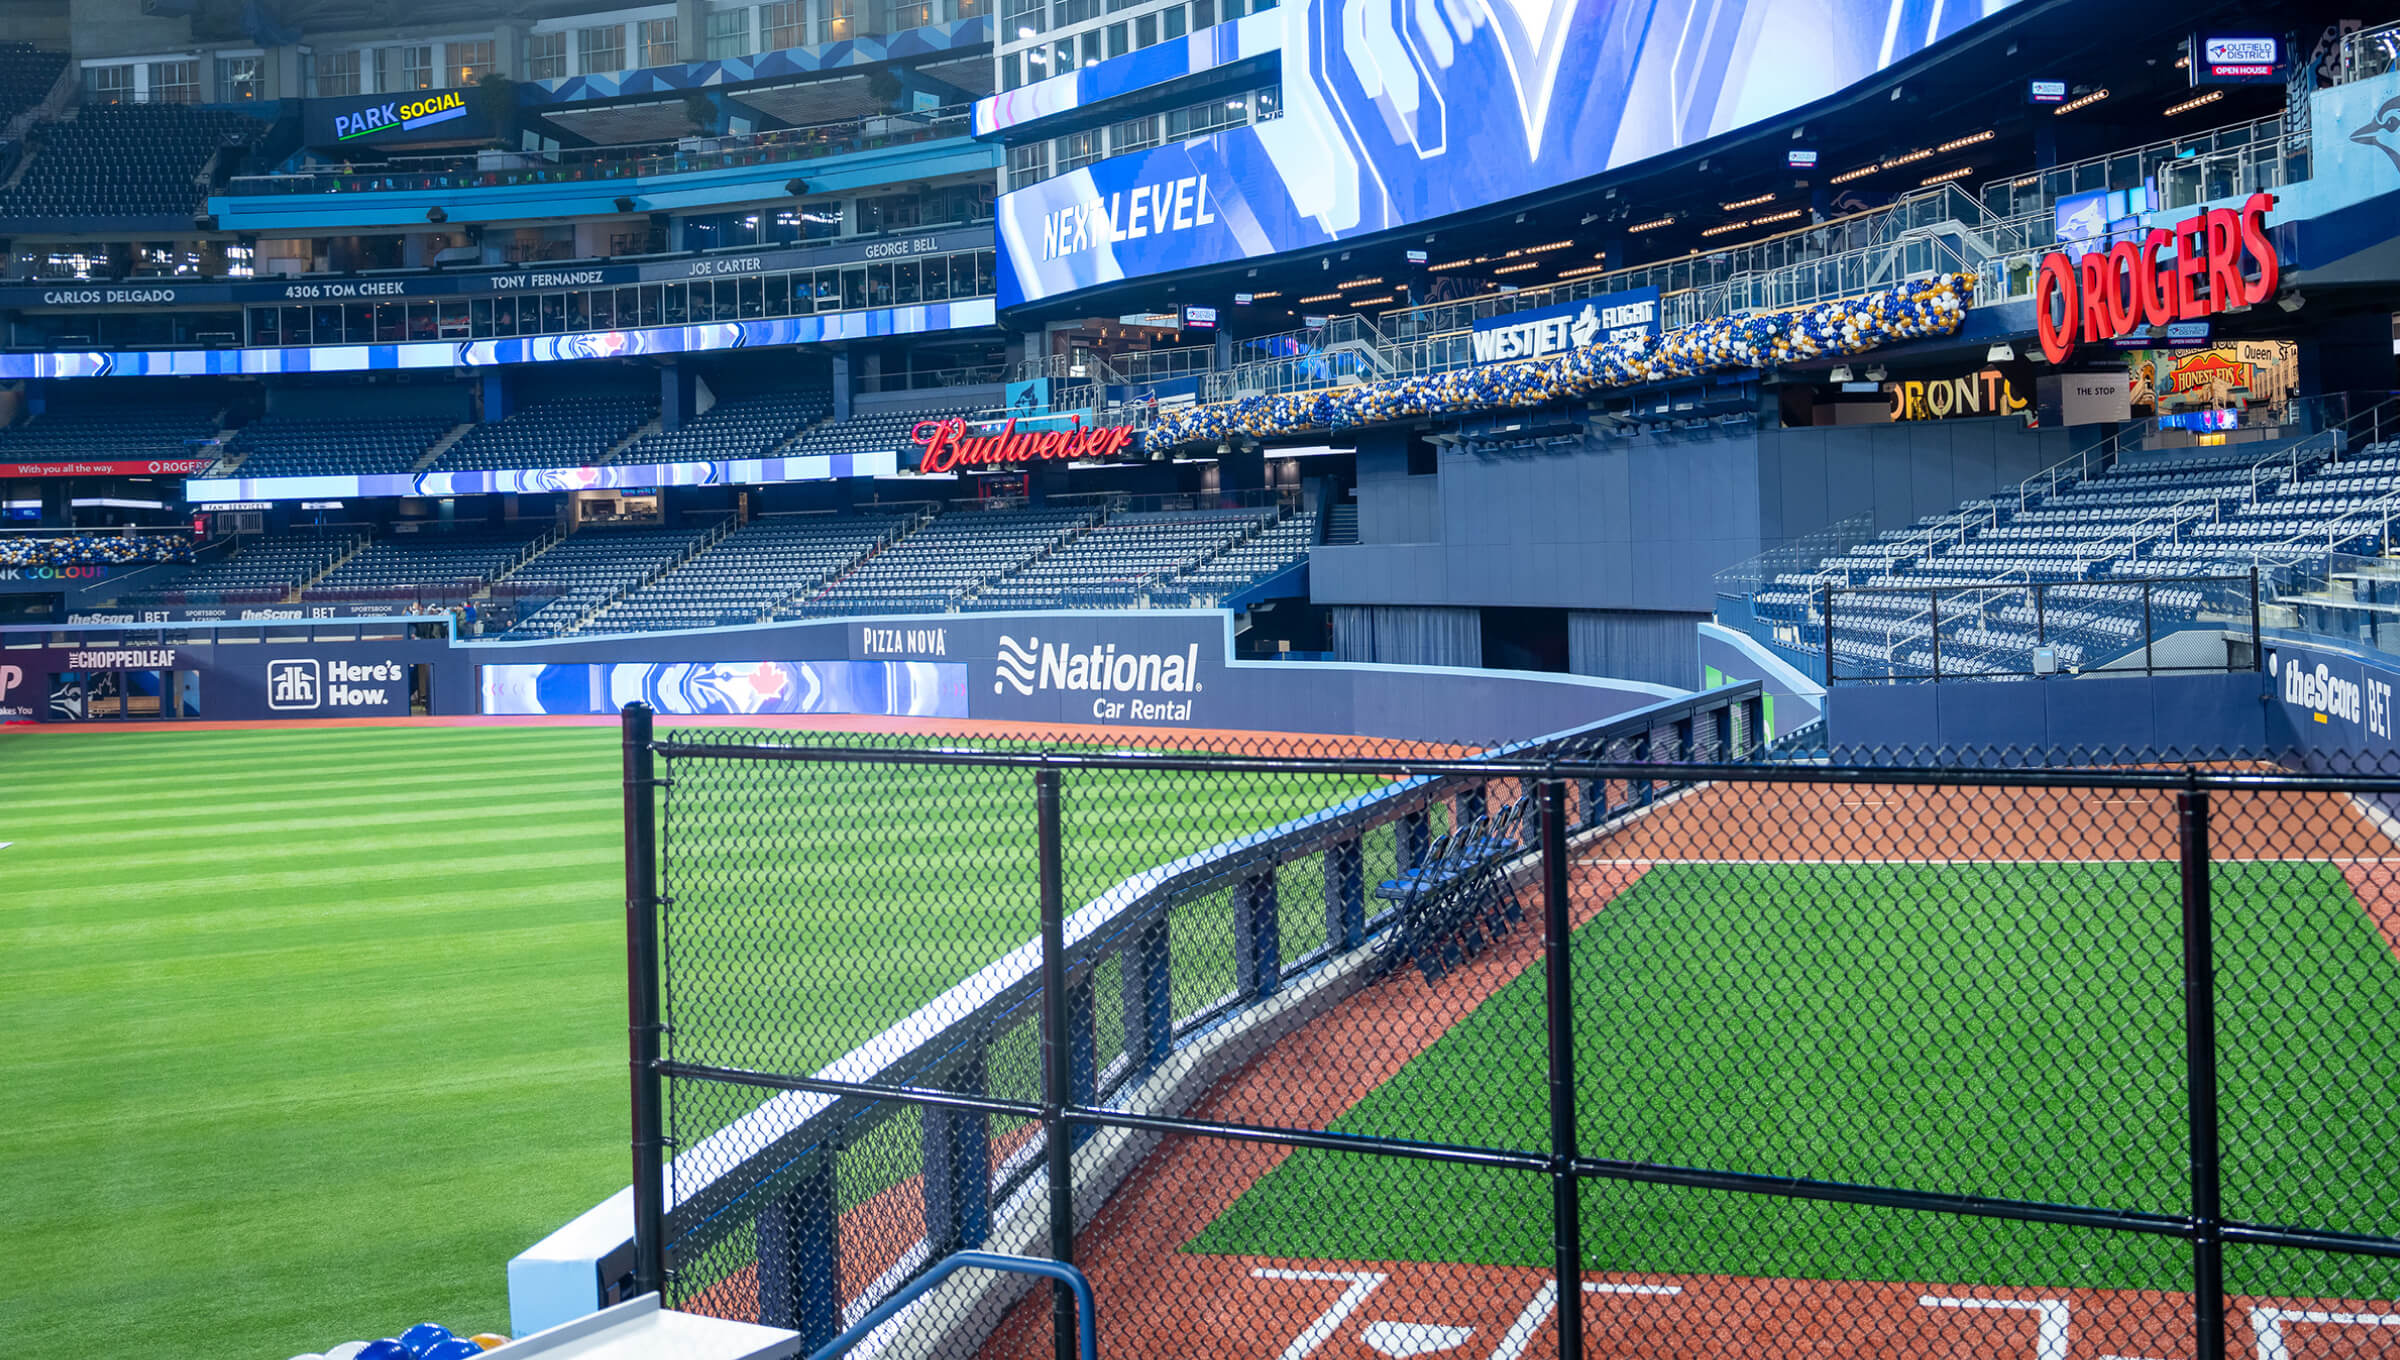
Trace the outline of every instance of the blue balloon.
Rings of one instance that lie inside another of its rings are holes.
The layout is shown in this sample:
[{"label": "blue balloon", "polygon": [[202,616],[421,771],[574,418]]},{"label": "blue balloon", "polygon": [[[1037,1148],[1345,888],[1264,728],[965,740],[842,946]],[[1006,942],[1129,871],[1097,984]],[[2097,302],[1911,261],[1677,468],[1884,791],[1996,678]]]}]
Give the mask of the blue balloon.
[{"label": "blue balloon", "polygon": [[411,1350],[395,1338],[381,1338],[369,1342],[356,1356],[354,1360],[417,1360]]},{"label": "blue balloon", "polygon": [[452,1339],[453,1335],[448,1328],[429,1322],[420,1322],[401,1333],[398,1340],[414,1357],[422,1358],[435,1345]]},{"label": "blue balloon", "polygon": [[420,1354],[419,1360],[477,1360],[485,1351],[474,1342],[463,1338],[453,1337],[435,1344]]}]

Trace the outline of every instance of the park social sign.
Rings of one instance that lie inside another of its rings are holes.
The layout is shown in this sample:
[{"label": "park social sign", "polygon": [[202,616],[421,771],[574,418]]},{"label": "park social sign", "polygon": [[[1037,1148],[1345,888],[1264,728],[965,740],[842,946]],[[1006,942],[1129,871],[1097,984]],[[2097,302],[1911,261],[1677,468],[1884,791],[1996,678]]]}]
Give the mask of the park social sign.
[{"label": "park social sign", "polygon": [[468,109],[463,93],[453,91],[407,101],[393,100],[334,117],[336,140],[349,141],[389,129],[413,132],[432,125],[464,117]]}]

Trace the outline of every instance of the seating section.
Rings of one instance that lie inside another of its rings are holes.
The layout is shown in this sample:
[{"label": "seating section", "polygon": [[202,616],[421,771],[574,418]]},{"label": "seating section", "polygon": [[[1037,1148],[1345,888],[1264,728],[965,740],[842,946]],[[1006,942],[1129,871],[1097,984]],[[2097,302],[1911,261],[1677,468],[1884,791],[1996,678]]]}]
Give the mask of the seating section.
[{"label": "seating section", "polygon": [[941,516],[807,599],[801,612],[808,617],[948,611],[986,582],[1021,568],[1050,552],[1099,519],[1095,511],[956,512]]},{"label": "seating section", "polygon": [[[1318,537],[1318,514],[1314,510],[1294,515],[1212,559],[1192,566],[1152,593],[1153,604],[1180,603],[1187,606],[1214,606],[1306,560]],[[1183,593],[1180,602],[1172,598],[1174,591]]]},{"label": "seating section", "polygon": [[166,603],[279,603],[358,547],[363,536],[354,532],[294,531],[281,534],[242,538],[228,555],[199,563],[155,593]]},{"label": "seating section", "polygon": [[56,83],[68,60],[68,53],[40,49],[25,41],[0,41],[0,125],[4,125],[43,100]]},{"label": "seating section", "polygon": [[456,423],[448,417],[381,417],[351,420],[300,418],[268,415],[241,429],[228,443],[227,453],[242,455],[236,471],[243,477],[322,475],[352,476],[408,473]]},{"label": "seating section", "polygon": [[434,464],[435,470],[478,470],[599,466],[607,460],[609,452],[657,414],[656,400],[632,395],[613,394],[559,399],[530,405],[500,421],[481,424],[448,448]]},{"label": "seating section", "polygon": [[530,599],[544,602],[524,613],[506,636],[519,638],[552,636],[576,629],[588,616],[687,557],[716,526],[654,527],[593,527],[579,531],[509,574],[493,587],[493,595],[515,598],[521,607]]},{"label": "seating section", "polygon": [[240,113],[172,104],[87,105],[66,121],[36,126],[32,159],[15,186],[0,192],[0,218],[37,218],[190,215],[203,200],[205,191],[198,179],[220,147],[245,145],[266,133],[266,124]]},{"label": "seating section", "polygon": [[50,409],[34,416],[29,422],[0,431],[0,462],[60,460],[89,461],[125,461],[204,456],[214,450],[195,448],[195,442],[212,438],[217,432],[214,403],[204,401],[120,402]]},{"label": "seating section", "polygon": [[813,590],[891,540],[903,529],[905,521],[895,518],[809,516],[764,518],[738,529],[711,548],[608,605],[590,620],[583,631],[639,631],[749,624],[774,616],[779,608]]},{"label": "seating section", "polygon": [[651,433],[625,449],[615,461],[624,465],[762,457],[773,452],[804,429],[831,418],[832,395],[821,391],[794,391],[723,400],[678,430]]},{"label": "seating section", "polygon": [[0,567],[12,568],[92,565],[135,566],[188,561],[191,556],[191,540],[180,535],[121,532],[89,532],[57,535],[0,535]]},{"label": "seating section", "polygon": [[[2400,511],[2400,440],[2342,451],[2326,436],[2277,445],[2253,444],[2135,454],[2092,476],[1977,500],[1822,558],[1814,570],[1780,573],[1751,596],[1752,617],[1808,650],[1826,646],[1826,588],[1832,586],[1835,675],[1910,678],[2034,673],[2036,647],[2048,647],[2058,670],[2103,666],[2193,621],[2249,624],[2248,572],[2257,569],[2269,593],[2286,567],[2333,553],[2384,553]],[[2219,584],[2188,577],[2240,577]]]},{"label": "seating section", "polygon": [[497,529],[483,528],[445,532],[393,533],[375,540],[306,591],[307,599],[333,601],[410,600],[426,603],[463,602],[522,559],[551,525],[544,522]]},{"label": "seating section", "polygon": [[1252,510],[1196,513],[1137,513],[1117,516],[976,593],[970,607],[978,609],[1043,609],[1065,607],[1139,607],[1151,585],[1206,562],[1253,536],[1274,517],[1272,512]]},{"label": "seating section", "polygon": [[[924,421],[972,417],[978,409],[970,406],[929,408],[912,406],[904,410],[883,412],[857,411],[847,420],[812,430],[802,439],[794,452],[810,455],[894,452],[906,455],[916,448],[909,434]],[[903,456],[902,467],[910,466]]]}]

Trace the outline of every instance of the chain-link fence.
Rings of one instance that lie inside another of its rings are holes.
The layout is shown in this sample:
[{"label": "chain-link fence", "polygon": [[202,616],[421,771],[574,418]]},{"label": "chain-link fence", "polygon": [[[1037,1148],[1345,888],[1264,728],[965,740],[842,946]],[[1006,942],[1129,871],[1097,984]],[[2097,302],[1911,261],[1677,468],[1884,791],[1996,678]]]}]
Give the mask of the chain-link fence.
[{"label": "chain-link fence", "polygon": [[2109,671],[2154,675],[2256,670],[2261,666],[2261,586],[2254,572],[2242,575],[2025,582],[1937,580],[1925,585],[1821,586],[1788,602],[1786,611],[1802,615],[1795,632],[1823,649],[1830,684],[1885,683],[1939,680],[2003,680]]},{"label": "chain-link fence", "polygon": [[[1075,1261],[1095,1286],[1104,1356],[2000,1356],[2312,1359],[2400,1352],[2400,854],[2381,806],[2400,779],[2306,776],[2262,768],[1848,769],[1761,760],[1755,685],[1680,700],[1552,742],[1484,752],[1297,739],[1167,737],[1145,749],[648,729],[629,719],[627,757],[638,1288],[661,1286],[677,1307],[797,1330],[813,1350],[956,1249]],[[878,1327],[866,1347],[897,1356],[1063,1357],[1075,1338],[1062,1290],[966,1271]]]}]

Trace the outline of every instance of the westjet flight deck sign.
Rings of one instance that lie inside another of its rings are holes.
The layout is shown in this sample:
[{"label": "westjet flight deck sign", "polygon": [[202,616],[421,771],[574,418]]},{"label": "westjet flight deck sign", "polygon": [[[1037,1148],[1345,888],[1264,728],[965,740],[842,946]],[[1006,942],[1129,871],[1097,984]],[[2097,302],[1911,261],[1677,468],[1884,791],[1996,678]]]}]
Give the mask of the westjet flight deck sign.
[{"label": "westjet flight deck sign", "polygon": [[1475,363],[1481,364],[1536,358],[1637,335],[1660,334],[1660,289],[1646,287],[1488,318],[1475,322],[1471,342]]}]

